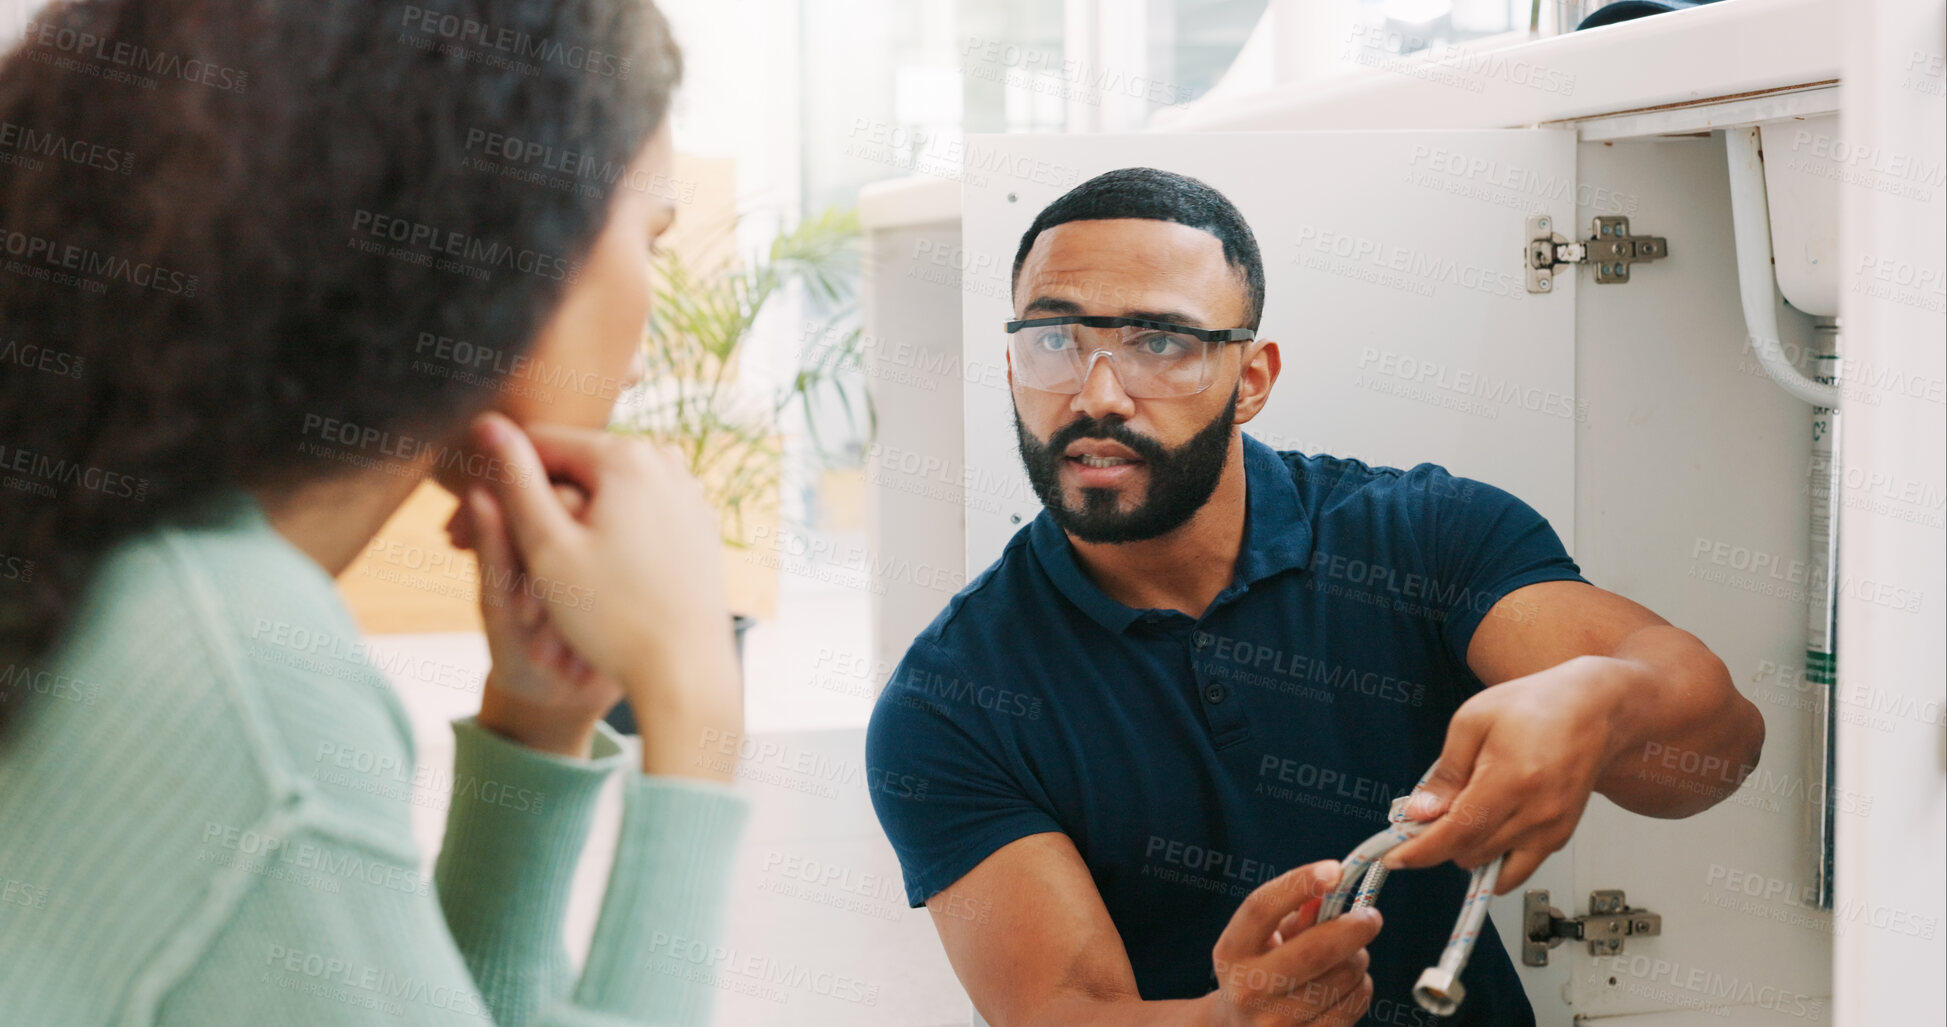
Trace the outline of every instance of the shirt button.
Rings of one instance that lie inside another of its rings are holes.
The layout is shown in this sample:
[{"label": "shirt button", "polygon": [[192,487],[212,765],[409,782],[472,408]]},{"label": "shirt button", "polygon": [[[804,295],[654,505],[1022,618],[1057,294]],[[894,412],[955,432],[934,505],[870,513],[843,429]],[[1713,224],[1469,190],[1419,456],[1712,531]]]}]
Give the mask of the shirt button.
[{"label": "shirt button", "polygon": [[1208,633],[1199,631],[1195,633],[1194,646],[1198,649],[1206,648],[1209,644],[1211,639]]},{"label": "shirt button", "polygon": [[1207,701],[1213,705],[1221,703],[1227,695],[1226,688],[1222,684],[1214,683],[1207,687],[1204,694]]}]

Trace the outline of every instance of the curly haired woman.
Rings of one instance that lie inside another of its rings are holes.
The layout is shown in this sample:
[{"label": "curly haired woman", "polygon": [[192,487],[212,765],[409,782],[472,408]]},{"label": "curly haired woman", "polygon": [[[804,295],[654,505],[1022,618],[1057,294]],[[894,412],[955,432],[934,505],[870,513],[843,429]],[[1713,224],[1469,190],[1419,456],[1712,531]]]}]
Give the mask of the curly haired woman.
[{"label": "curly haired woman", "polygon": [[[571,384],[626,381],[648,312],[650,251],[671,220],[667,110],[682,64],[663,17],[645,0],[305,0],[82,0],[45,9],[0,67],[0,129],[43,156],[0,163],[0,478],[0,1019],[19,1024],[704,1023],[710,985],[647,969],[660,948],[715,944],[729,863],[748,811],[722,765],[696,759],[700,740],[736,734],[743,718],[712,512],[671,455],[603,432],[617,390]],[[453,535],[479,555],[481,605],[493,661],[477,716],[458,721],[446,832],[433,881],[422,880],[399,782],[419,783],[403,706],[364,652],[333,582],[428,476],[462,497]],[[601,782],[633,757],[599,719],[620,698],[643,726],[639,768],[624,767],[622,830],[586,966],[575,977],[561,935],[568,889]]]}]

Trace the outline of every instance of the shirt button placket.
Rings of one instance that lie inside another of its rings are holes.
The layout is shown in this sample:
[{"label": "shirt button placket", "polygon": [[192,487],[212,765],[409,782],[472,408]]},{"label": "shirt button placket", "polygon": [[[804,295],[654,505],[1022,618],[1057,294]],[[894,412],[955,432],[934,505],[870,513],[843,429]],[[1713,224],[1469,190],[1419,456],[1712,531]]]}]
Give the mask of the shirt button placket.
[{"label": "shirt button placket", "polygon": [[1220,679],[1219,668],[1211,650],[1215,635],[1200,625],[1191,629],[1191,663],[1194,670],[1208,730],[1218,746],[1226,747],[1248,737],[1248,726],[1242,703],[1234,701],[1230,687]]}]

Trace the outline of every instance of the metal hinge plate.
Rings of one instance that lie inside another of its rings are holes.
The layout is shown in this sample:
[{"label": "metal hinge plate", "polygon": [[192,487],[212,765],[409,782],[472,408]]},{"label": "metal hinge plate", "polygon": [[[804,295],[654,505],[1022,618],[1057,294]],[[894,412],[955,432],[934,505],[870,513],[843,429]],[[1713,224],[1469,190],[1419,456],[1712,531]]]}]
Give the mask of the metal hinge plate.
[{"label": "metal hinge plate", "polygon": [[1549,891],[1530,890],[1524,893],[1524,937],[1522,961],[1527,966],[1547,966],[1549,949],[1566,940],[1588,941],[1591,956],[1617,955],[1623,952],[1624,938],[1661,936],[1661,917],[1657,913],[1628,907],[1623,890],[1598,890],[1590,893],[1589,913],[1569,918],[1549,904]]},{"label": "metal hinge plate", "polygon": [[1552,219],[1544,214],[1528,217],[1526,224],[1527,249],[1525,262],[1528,292],[1533,293],[1553,292],[1553,280],[1557,267],[1585,263],[1594,267],[1598,284],[1628,282],[1630,264],[1648,262],[1668,256],[1667,242],[1663,237],[1631,236],[1627,216],[1599,216],[1594,218],[1591,239],[1573,242],[1554,230]]}]

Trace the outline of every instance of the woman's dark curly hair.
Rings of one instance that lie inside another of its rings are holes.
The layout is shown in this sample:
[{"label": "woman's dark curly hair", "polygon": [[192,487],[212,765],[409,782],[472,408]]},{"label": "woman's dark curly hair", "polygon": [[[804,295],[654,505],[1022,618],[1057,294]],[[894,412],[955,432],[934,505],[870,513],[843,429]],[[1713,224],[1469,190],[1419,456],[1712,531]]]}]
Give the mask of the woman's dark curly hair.
[{"label": "woman's dark curly hair", "polygon": [[[665,19],[648,0],[67,0],[44,10],[0,67],[0,662],[38,657],[53,649],[102,555],[119,541],[230,486],[276,490],[345,472],[351,464],[299,455],[325,419],[422,439],[453,438],[492,395],[460,375],[441,377],[414,363],[427,332],[510,358],[530,345],[602,228],[618,181],[665,117],[682,65]],[[0,702],[0,726],[23,704]]]}]

